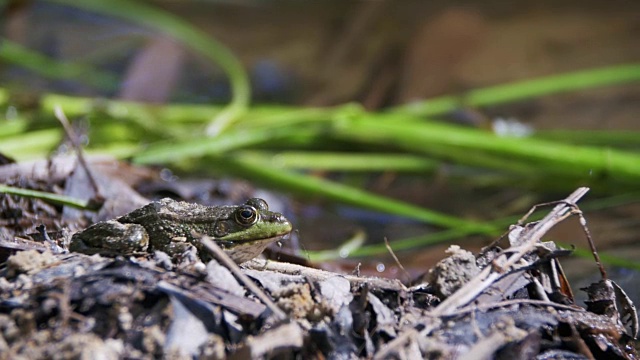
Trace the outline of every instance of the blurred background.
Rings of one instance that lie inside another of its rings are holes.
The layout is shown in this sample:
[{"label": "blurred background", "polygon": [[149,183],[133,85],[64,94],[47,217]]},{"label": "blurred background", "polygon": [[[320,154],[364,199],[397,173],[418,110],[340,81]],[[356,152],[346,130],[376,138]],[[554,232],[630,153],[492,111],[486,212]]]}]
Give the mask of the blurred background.
[{"label": "blurred background", "polygon": [[[171,183],[181,179],[242,179],[239,183],[215,185],[216,196],[238,187],[276,190],[281,196],[258,192],[278,204],[296,226],[302,256],[335,260],[349,253],[349,244],[361,250],[359,259],[339,262],[346,270],[363,261],[365,271],[403,277],[382,243],[385,237],[413,276],[439,261],[451,242],[477,252],[535,203],[562,199],[580,185],[594,188],[583,204],[592,234],[622,288],[637,275],[640,160],[640,1],[447,2],[443,1],[179,1],[0,1],[2,12],[0,55],[1,153],[20,161],[43,157],[59,149],[62,133],[52,115],[51,103],[60,104],[83,132],[88,153],[105,153],[139,164],[158,165],[160,181]],[[564,261],[565,270],[577,284],[597,276],[597,267],[583,250],[582,257]],[[586,249],[586,241],[576,221],[567,221],[550,234],[552,240]],[[191,192],[195,201],[206,202],[213,190],[207,186]]]}]

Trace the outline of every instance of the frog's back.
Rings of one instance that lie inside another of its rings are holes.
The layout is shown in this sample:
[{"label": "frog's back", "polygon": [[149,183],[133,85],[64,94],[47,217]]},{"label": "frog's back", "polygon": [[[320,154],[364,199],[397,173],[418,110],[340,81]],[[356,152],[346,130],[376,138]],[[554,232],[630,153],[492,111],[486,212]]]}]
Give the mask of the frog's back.
[{"label": "frog's back", "polygon": [[122,223],[133,223],[142,225],[149,234],[151,244],[153,248],[160,249],[174,241],[182,241],[195,242],[191,232],[203,234],[212,234],[216,221],[230,216],[233,212],[234,206],[211,207],[187,202],[180,202],[169,198],[165,198],[150,203],[119,218],[118,221]]}]

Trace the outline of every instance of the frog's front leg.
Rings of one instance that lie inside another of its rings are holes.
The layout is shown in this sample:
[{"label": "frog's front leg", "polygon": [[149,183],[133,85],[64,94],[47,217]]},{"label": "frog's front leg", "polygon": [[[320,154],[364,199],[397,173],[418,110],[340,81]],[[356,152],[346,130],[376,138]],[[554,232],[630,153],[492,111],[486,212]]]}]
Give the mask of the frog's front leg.
[{"label": "frog's front leg", "polygon": [[171,258],[179,260],[181,262],[187,263],[191,263],[195,262],[199,260],[198,249],[193,244],[189,242],[183,237],[176,237],[172,238],[170,242],[154,247],[155,250],[163,251],[171,257]]},{"label": "frog's front leg", "polygon": [[92,254],[98,253],[107,254],[130,254],[136,252],[142,252],[147,250],[149,243],[149,237],[144,227],[138,224],[123,224],[115,220],[111,220],[93,224],[84,230],[73,235],[71,241],[69,248],[70,251]]}]

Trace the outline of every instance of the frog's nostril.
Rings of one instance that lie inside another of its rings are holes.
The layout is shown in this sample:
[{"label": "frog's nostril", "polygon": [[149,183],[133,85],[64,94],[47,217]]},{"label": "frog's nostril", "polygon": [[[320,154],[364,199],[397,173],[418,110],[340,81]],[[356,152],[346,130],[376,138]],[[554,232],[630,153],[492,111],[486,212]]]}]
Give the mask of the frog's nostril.
[{"label": "frog's nostril", "polygon": [[279,222],[284,220],[284,217],[279,213],[271,213],[269,217],[269,220],[275,222]]},{"label": "frog's nostril", "polygon": [[291,225],[290,221],[285,217],[281,214],[278,214],[277,217],[277,221],[282,223],[286,223],[290,225]]}]

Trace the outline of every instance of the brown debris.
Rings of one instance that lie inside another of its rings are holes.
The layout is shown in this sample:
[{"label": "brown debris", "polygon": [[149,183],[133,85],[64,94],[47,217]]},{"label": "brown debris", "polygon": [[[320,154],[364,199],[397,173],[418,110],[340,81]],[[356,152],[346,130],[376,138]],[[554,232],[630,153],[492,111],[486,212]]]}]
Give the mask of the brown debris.
[{"label": "brown debris", "polygon": [[51,253],[47,251],[41,253],[41,252],[34,250],[27,250],[16,253],[16,255],[10,257],[6,263],[7,277],[12,278],[20,274],[25,274],[34,273],[43,268],[56,262],[57,261]]},{"label": "brown debris", "polygon": [[558,259],[568,254],[551,242],[542,242],[543,235],[555,224],[580,211],[575,204],[587,191],[583,187],[560,203],[541,222],[515,224],[508,233],[509,247],[503,249],[493,246],[476,256],[458,247],[452,247],[449,255],[430,271],[429,281],[409,288],[397,280],[339,274],[298,265],[261,260],[250,261],[240,268],[222,254],[207,265],[174,266],[171,258],[158,253],[114,258],[68,253],[52,253],[44,249],[17,252],[0,270],[0,358],[92,357],[99,353],[105,358],[290,358],[444,358],[511,359],[520,358],[637,359],[633,343],[638,324],[634,306],[618,285],[607,278],[586,288],[589,298],[586,309],[574,303]]},{"label": "brown debris", "polygon": [[445,252],[451,255],[437,263],[429,272],[427,278],[427,282],[433,286],[437,295],[442,298],[448,297],[454,293],[463,285],[480,272],[480,270],[476,263],[476,258],[471,252],[460,249],[458,245],[453,245]]}]

